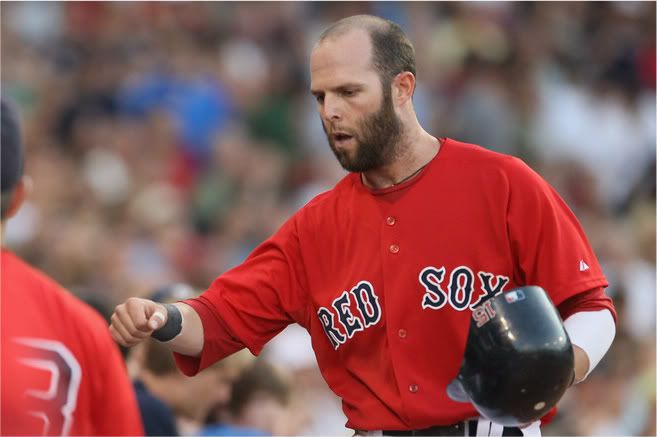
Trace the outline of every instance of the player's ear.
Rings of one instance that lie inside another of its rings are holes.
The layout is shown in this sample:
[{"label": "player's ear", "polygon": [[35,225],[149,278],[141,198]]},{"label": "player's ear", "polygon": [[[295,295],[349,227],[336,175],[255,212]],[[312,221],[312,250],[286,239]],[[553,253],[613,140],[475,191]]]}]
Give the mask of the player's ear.
[{"label": "player's ear", "polygon": [[412,99],[416,84],[415,76],[410,72],[406,71],[398,74],[394,79],[392,84],[393,92],[393,99],[397,105],[402,105]]},{"label": "player's ear", "polygon": [[14,188],[12,194],[8,209],[4,219],[6,219],[14,216],[18,211],[31,191],[32,187],[32,179],[28,176],[24,175]]}]

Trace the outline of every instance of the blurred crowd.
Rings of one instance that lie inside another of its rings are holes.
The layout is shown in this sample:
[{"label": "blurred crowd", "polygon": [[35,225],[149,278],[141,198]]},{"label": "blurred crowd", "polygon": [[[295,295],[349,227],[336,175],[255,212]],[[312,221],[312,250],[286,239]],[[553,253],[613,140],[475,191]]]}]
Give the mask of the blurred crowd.
[{"label": "blurred crowd", "polygon": [[[6,245],[106,314],[127,296],[146,295],[165,284],[186,283],[201,291],[219,274],[242,261],[248,253],[313,196],[328,189],[344,174],[328,148],[309,88],[308,58],[316,38],[329,23],[345,16],[368,12],[399,22],[416,46],[419,84],[414,99],[421,123],[432,135],[472,142],[523,158],[555,187],[580,219],[605,270],[619,317],[618,332],[610,352],[585,382],[566,392],[554,421],[544,429],[544,435],[655,435],[655,2],[189,2],[1,2],[1,93],[20,107],[27,146],[26,173],[32,177],[34,189],[29,201],[7,227]],[[159,400],[173,415],[180,435],[349,435],[339,403],[318,374],[307,333],[294,325],[275,338],[258,359],[239,353],[232,361],[203,371],[203,379],[185,379],[158,354],[155,342],[126,356],[135,383]]]}]

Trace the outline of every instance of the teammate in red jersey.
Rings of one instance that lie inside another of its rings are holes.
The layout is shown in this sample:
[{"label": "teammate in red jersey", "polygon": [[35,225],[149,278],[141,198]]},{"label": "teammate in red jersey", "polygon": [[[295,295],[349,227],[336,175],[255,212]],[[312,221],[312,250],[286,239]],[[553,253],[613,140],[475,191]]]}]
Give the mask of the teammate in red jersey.
[{"label": "teammate in red jersey", "polygon": [[[1,400],[0,435],[144,435],[136,399],[119,350],[108,333],[106,323],[96,311],[3,247],[1,254],[1,317]],[[2,224],[17,211],[26,195],[27,180],[23,175],[23,153],[16,116],[3,100],[0,112],[1,120]]]},{"label": "teammate in red jersey", "polygon": [[315,198],[294,215],[239,266],[219,276],[202,296],[167,307],[134,297],[117,306],[110,329],[115,339],[125,345],[135,344],[151,334],[167,342],[183,372],[191,375],[244,346],[257,355],[265,343],[291,323],[298,323],[309,331],[320,369],[330,388],[342,398],[348,426],[363,435],[490,435],[539,435],[538,422],[524,428],[505,428],[479,419],[479,426],[459,426],[479,415],[471,404],[451,401],[445,388],[458,372],[463,355],[472,308],[488,298],[518,286],[533,284],[543,287],[559,310],[574,346],[576,383],[582,381],[609,348],[615,332],[615,312],[611,301],[604,293],[607,282],[578,221],[556,192],[536,173],[518,159],[426,132],[417,121],[412,102],[416,84],[414,48],[397,24],[373,16],[354,16],[339,21],[322,34],[310,57],[311,88],[330,147],[349,174],[331,190]]}]

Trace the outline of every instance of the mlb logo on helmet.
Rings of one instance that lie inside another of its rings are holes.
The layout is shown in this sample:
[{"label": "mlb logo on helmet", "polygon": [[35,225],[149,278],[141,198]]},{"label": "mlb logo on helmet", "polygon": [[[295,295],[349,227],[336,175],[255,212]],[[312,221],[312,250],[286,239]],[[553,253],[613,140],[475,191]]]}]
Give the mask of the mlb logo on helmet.
[{"label": "mlb logo on helmet", "polygon": [[504,294],[506,301],[511,304],[512,303],[523,300],[525,299],[525,295],[523,291],[521,290],[513,290]]}]

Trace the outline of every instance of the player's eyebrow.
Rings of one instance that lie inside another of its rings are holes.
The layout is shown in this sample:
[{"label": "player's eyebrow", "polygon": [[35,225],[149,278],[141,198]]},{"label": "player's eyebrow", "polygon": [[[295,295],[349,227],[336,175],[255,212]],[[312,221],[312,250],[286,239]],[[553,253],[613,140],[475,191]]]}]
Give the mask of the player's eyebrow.
[{"label": "player's eyebrow", "polygon": [[[335,91],[339,92],[344,91],[348,89],[361,89],[365,86],[362,83],[352,82],[350,83],[346,83],[329,89],[329,91]],[[324,94],[326,90],[310,89],[312,96],[320,96]]]}]

